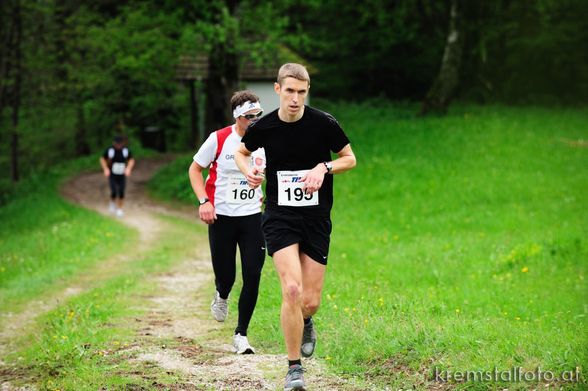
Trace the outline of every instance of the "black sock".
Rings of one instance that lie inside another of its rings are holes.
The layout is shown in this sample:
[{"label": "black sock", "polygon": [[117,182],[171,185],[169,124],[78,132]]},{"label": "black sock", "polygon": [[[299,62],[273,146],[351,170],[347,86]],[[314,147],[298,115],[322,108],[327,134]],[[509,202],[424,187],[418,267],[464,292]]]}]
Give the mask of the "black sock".
[{"label": "black sock", "polygon": [[294,365],[301,365],[301,359],[296,359],[298,360],[288,360],[289,366],[290,367]]},{"label": "black sock", "polygon": [[311,322],[312,318],[311,316],[307,318],[304,318],[304,324],[307,325]]}]

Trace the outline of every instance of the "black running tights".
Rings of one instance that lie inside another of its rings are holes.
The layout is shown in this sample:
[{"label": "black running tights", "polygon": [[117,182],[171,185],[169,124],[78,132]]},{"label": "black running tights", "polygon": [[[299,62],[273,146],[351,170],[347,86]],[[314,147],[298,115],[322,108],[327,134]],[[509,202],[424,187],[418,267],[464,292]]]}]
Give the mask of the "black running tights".
[{"label": "black running tights", "polygon": [[261,213],[253,215],[234,217],[219,215],[216,221],[208,227],[212,262],[214,271],[216,288],[222,298],[227,299],[236,279],[236,250],[238,245],[241,257],[243,285],[239,298],[238,309],[239,307],[238,324],[235,332],[247,336],[247,331],[257,300],[261,273],[265,258],[265,246],[261,229]]}]

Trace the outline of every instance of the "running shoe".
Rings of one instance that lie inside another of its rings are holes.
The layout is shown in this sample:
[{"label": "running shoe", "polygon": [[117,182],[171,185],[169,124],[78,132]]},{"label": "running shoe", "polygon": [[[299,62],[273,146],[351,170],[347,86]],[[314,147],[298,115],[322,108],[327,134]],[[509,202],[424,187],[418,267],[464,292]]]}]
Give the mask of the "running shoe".
[{"label": "running shoe", "polygon": [[308,324],[304,325],[302,342],[301,349],[301,353],[303,357],[311,357],[314,351],[316,346],[316,342],[317,338],[313,323],[312,318],[311,318]]},{"label": "running shoe", "polygon": [[303,374],[304,370],[302,366],[298,364],[290,366],[286,376],[284,391],[288,391],[295,390],[304,391],[305,389],[304,377]]},{"label": "running shoe", "polygon": [[252,346],[250,345],[246,336],[242,336],[242,335],[238,333],[234,335],[233,340],[233,345],[235,349],[237,354],[254,354],[255,352]]},{"label": "running shoe", "polygon": [[115,212],[116,214],[116,208],[117,210],[115,202],[111,201],[109,203],[109,209],[110,213],[114,214]]},{"label": "running shoe", "polygon": [[228,299],[222,299],[218,291],[215,293],[215,297],[211,305],[211,312],[215,320],[219,322],[224,322],[227,316],[228,312]]},{"label": "running shoe", "polygon": [[117,209],[116,212],[116,216],[120,218],[124,216],[124,213],[122,209]]}]

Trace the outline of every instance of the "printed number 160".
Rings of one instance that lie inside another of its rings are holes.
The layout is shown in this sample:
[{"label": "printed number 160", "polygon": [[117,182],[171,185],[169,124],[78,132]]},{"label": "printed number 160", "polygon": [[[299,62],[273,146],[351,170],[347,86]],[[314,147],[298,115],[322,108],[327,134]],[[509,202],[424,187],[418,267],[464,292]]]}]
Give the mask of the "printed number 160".
[{"label": "printed number 160", "polygon": [[255,195],[255,190],[253,189],[242,189],[239,194],[237,189],[234,189],[233,192],[234,199],[236,200],[240,198],[242,200],[253,199]]}]

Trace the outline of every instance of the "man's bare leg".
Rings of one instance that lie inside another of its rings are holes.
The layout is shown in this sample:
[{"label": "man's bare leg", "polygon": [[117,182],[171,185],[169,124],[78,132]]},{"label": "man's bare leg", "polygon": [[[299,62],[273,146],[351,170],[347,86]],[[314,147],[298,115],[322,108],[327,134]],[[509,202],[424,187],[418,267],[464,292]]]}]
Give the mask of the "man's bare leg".
[{"label": "man's bare leg", "polygon": [[304,357],[311,357],[315,351],[317,340],[317,334],[311,316],[316,313],[320,305],[323,285],[326,268],[326,265],[321,264],[314,260],[306,254],[301,252],[300,254],[303,286],[302,311],[304,320],[303,333],[301,344],[301,355]]},{"label": "man's bare leg", "polygon": [[282,292],[281,319],[281,324],[287,350],[288,360],[300,360],[300,349],[302,338],[303,325],[302,302],[302,275],[298,244],[293,244],[274,253],[273,258],[276,269],[279,275]]},{"label": "man's bare leg", "polygon": [[306,319],[316,313],[320,305],[323,286],[326,269],[326,265],[321,264],[309,257],[306,253],[300,252],[300,261],[301,265],[303,294],[302,295],[302,307],[303,317]]}]

